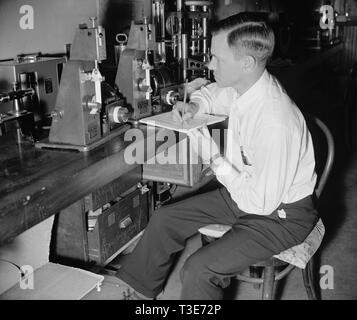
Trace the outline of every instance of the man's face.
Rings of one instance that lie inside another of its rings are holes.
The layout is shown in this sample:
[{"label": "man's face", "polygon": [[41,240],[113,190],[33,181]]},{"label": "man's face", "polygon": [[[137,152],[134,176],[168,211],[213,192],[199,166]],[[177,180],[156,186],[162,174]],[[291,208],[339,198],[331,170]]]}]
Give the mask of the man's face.
[{"label": "man's face", "polygon": [[209,69],[213,71],[215,79],[219,87],[235,87],[235,85],[239,84],[241,80],[244,75],[243,60],[244,54],[239,52],[234,54],[233,50],[228,46],[227,39],[227,32],[223,31],[213,35],[211,43],[211,60],[208,66]]}]

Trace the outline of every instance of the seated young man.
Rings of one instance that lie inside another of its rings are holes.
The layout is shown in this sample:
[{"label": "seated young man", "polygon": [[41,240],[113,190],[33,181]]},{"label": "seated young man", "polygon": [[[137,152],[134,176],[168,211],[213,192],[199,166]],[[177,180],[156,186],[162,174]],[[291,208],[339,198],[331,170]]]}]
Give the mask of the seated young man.
[{"label": "seated young man", "polygon": [[272,54],[274,46],[274,33],[265,23],[251,20],[245,14],[238,14],[219,22],[212,31],[211,60],[208,68],[213,71],[216,82],[203,87],[191,94],[189,103],[176,103],[173,113],[178,122],[201,113],[226,114],[229,118],[226,154],[221,156],[207,129],[197,130],[189,135],[192,145],[203,160],[211,163],[211,167],[222,187],[211,192],[195,196],[177,203],[165,206],[154,212],[141,240],[116,275],[142,296],[153,299],[161,292],[176,254],[183,250],[186,240],[196,234],[199,228],[209,224],[224,224],[233,226],[222,238],[199,249],[187,259],[183,267],[182,299],[222,299],[223,290],[232,276],[247,269],[250,265],[268,258],[302,242],[313,228],[318,219],[312,198],[316,179],[313,146],[303,115],[278,82],[266,69],[266,63]]}]

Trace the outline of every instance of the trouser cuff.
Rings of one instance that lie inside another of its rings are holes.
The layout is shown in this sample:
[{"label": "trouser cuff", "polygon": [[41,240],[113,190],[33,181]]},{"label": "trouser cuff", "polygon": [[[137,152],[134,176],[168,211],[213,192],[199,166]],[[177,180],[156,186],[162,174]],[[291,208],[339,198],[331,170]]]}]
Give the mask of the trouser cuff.
[{"label": "trouser cuff", "polygon": [[149,290],[146,288],[139,282],[127,272],[122,268],[120,268],[116,275],[116,277],[117,277],[129,285],[136,291],[145,296],[149,298],[154,299],[159,293],[160,292],[156,293],[151,290]]}]

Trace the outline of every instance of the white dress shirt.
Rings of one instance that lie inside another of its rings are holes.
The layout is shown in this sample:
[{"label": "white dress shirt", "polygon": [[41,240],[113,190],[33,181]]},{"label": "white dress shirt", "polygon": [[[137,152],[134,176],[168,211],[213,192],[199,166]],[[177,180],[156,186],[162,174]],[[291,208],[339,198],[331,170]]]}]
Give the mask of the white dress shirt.
[{"label": "white dress shirt", "polygon": [[248,213],[263,215],[269,215],[282,203],[290,203],[295,202],[313,193],[316,181],[314,153],[311,137],[302,114],[294,102],[290,99],[281,85],[274,76],[265,71],[257,82],[243,94],[239,95],[234,88],[219,88],[216,83],[210,84],[191,94],[190,100],[200,106],[198,113],[224,114],[229,116],[227,140],[225,151],[225,159],[216,170],[217,179],[225,186],[240,209]]}]

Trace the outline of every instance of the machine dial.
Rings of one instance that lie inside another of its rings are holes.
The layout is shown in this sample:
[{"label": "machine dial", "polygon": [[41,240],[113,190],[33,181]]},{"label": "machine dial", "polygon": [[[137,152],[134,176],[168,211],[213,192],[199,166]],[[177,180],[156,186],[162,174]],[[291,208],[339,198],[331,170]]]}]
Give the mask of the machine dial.
[{"label": "machine dial", "polygon": [[108,110],[108,117],[110,122],[113,123],[124,123],[128,121],[129,115],[128,109],[124,107],[120,106],[110,106]]}]

